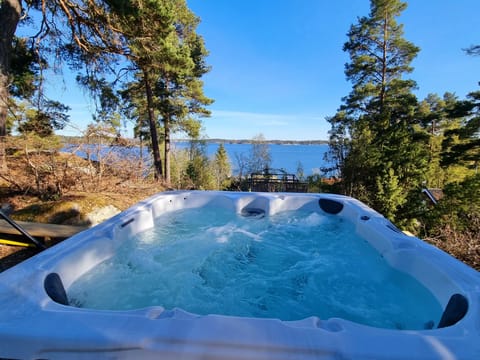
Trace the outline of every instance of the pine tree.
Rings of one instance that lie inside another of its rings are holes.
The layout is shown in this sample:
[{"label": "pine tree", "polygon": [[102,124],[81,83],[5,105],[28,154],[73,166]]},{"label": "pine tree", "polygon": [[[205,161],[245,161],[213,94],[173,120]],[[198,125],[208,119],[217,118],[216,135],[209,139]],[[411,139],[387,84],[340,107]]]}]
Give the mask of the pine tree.
[{"label": "pine tree", "polygon": [[480,91],[468,93],[468,99],[464,101],[458,101],[452,112],[456,117],[461,118],[461,122],[458,128],[446,131],[444,140],[442,144],[442,165],[447,166],[453,164],[458,163],[476,170],[477,171],[480,164],[480,138],[478,135],[480,132]]},{"label": "pine tree", "polygon": [[[31,27],[36,27],[36,32],[29,40],[28,46],[32,54],[36,54],[36,60],[39,65],[42,59],[47,58],[44,54],[50,55],[58,65],[61,60],[66,60],[70,66],[76,70],[85,69],[92,73],[104,72],[112,66],[121,54],[126,51],[121,29],[111,24],[114,18],[111,13],[113,2],[107,1],[94,1],[78,0],[74,1],[52,0],[27,1],[15,0],[3,0],[0,4],[0,151],[0,169],[6,170],[4,141],[7,134],[7,109],[11,103],[10,99],[11,81],[15,73],[12,62],[16,54],[15,43],[15,34],[18,24],[22,21],[29,22]],[[37,109],[42,116],[47,114],[45,107]],[[29,16],[37,10],[40,16]],[[64,105],[60,105],[55,111],[61,110]],[[37,87],[36,91],[42,91],[41,87]],[[41,122],[46,123],[44,118]]]},{"label": "pine tree", "polygon": [[218,148],[215,154],[213,161],[213,168],[218,190],[227,187],[227,181],[231,174],[231,167],[229,158],[223,143],[221,143]]},{"label": "pine tree", "polygon": [[348,39],[343,48],[350,56],[350,62],[345,65],[346,78],[354,84],[351,93],[343,99],[343,104],[336,115],[328,119],[332,127],[330,133],[331,158],[336,161],[345,193],[363,200],[381,212],[393,218],[403,211],[402,206],[408,203],[407,199],[423,180],[427,162],[424,136],[416,131],[415,111],[417,102],[412,92],[417,83],[403,77],[412,71],[410,64],[420,49],[403,38],[403,26],[396,23],[396,19],[406,7],[406,3],[396,0],[371,0],[370,12],[369,16],[360,18],[358,24],[352,25],[348,34]]},{"label": "pine tree", "polygon": [[454,115],[454,109],[457,107],[458,99],[454,94],[447,92],[441,97],[436,94],[429,94],[424,100],[419,103],[417,111],[417,116],[420,122],[420,127],[426,138],[428,138],[427,150],[428,154],[428,169],[425,182],[427,187],[442,188],[453,177],[459,176],[457,167],[446,167],[441,165],[442,144],[445,139],[445,135],[451,131],[459,128],[461,124],[461,120]]},{"label": "pine tree", "polygon": [[[195,31],[200,20],[189,10],[185,1],[171,0],[159,1],[130,0],[127,5],[120,3],[112,9],[118,15],[119,27],[123,29],[130,51],[128,57],[136,74],[135,80],[129,83],[123,92],[124,98],[134,100],[128,104],[135,107],[141,103],[138,96],[134,98],[129,95],[130,89],[143,92],[146,99],[145,109],[137,111],[138,114],[146,114],[143,119],[147,118],[157,178],[164,178],[168,184],[170,180],[170,135],[172,131],[182,130],[194,137],[198,137],[200,127],[198,117],[209,116],[210,112],[203,107],[213,102],[203,94],[203,84],[200,79],[209,69],[205,63],[206,51],[203,40]],[[162,163],[159,146],[161,136],[164,144],[164,162]],[[163,132],[160,137],[159,130]]]},{"label": "pine tree", "polygon": [[214,173],[211,171],[210,162],[206,154],[206,145],[204,141],[190,141],[189,157],[189,161],[186,169],[186,173],[195,189],[208,190],[212,190],[216,188]]},{"label": "pine tree", "polygon": [[4,172],[7,168],[6,162],[5,141],[5,137],[7,134],[7,118],[9,99],[9,92],[12,50],[12,46],[16,29],[21,17],[22,5],[19,0],[7,0],[1,2],[0,9],[0,37],[0,170]]}]

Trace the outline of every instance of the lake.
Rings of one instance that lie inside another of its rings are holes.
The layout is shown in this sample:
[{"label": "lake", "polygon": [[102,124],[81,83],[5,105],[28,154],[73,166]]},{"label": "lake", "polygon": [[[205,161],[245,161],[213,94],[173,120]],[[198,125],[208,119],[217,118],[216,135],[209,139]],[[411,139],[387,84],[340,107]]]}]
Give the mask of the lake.
[{"label": "lake", "polygon": [[[302,166],[305,176],[319,173],[321,168],[329,165],[324,159],[325,154],[328,150],[328,145],[324,144],[317,144],[307,145],[297,144],[293,145],[275,144],[268,144],[271,158],[272,159],[271,168],[276,169],[283,169],[289,173],[296,174],[300,162]],[[225,142],[224,146],[229,157],[233,173],[238,172],[237,156],[241,154],[248,157],[252,148],[252,144],[243,143],[239,144]],[[206,150],[209,157],[214,156],[220,144],[218,143],[208,143]],[[177,148],[185,148],[189,145],[185,142],[179,142],[174,145]]]},{"label": "lake", "polygon": [[[319,169],[329,164],[324,160],[324,156],[328,149],[328,145],[322,144],[302,145],[304,144],[292,145],[268,144],[270,155],[272,160],[271,169],[282,169],[291,174],[296,174],[300,164],[303,170],[305,176],[321,173]],[[77,146],[69,145],[65,146],[61,151],[77,153],[76,155],[96,161],[99,156],[105,158],[108,154],[113,153],[123,158],[132,157],[138,157],[140,153],[140,148],[136,147],[132,148],[119,146],[101,146],[90,144],[92,145],[83,145],[80,150]],[[248,158],[252,148],[252,144],[244,143],[239,144],[226,142],[224,145],[230,160],[232,171],[234,175],[238,174],[238,168],[237,157],[241,155]],[[206,153],[209,158],[213,158],[220,144],[221,143],[206,143]],[[172,142],[172,150],[189,148],[189,142]],[[149,149],[143,148],[143,155],[145,159],[149,157]]]}]

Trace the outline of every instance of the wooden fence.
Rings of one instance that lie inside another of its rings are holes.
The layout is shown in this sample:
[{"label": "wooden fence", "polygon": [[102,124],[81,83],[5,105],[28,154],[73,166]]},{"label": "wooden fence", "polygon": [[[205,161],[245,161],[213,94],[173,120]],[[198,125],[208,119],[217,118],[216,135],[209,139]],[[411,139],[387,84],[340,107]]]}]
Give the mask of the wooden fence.
[{"label": "wooden fence", "polygon": [[266,169],[262,172],[250,174],[248,179],[249,189],[256,192],[308,192],[308,187],[307,183],[301,181],[293,174],[289,174],[281,170],[270,169]]}]

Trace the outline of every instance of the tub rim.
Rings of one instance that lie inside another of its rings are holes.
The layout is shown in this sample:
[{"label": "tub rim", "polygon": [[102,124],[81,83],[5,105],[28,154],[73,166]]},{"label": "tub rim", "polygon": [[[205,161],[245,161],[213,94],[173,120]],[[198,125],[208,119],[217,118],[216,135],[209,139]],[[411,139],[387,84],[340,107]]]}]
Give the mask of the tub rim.
[{"label": "tub rim", "polygon": [[[355,323],[341,318],[320,319],[314,316],[295,321],[283,321],[276,319],[249,318],[220,315],[196,315],[177,308],[169,310],[157,306],[125,311],[83,309],[57,304],[48,296],[43,285],[43,280],[52,269],[52,264],[57,264],[67,251],[78,250],[94,241],[84,233],[80,233],[60,244],[58,248],[52,248],[0,274],[0,299],[6,300],[6,296],[23,304],[20,310],[10,305],[0,311],[5,315],[4,322],[0,322],[0,333],[8,340],[8,324],[15,324],[27,328],[31,320],[26,313],[33,311],[37,321],[48,321],[54,319],[53,324],[61,328],[64,324],[62,318],[67,317],[81,323],[79,319],[87,315],[96,319],[116,319],[111,326],[126,322],[138,322],[147,328],[154,323],[156,327],[160,322],[178,325],[193,322],[198,326],[207,326],[211,323],[223,322],[232,326],[232,322],[248,322],[249,326],[284,329],[282,333],[290,334],[292,329],[307,334],[317,331],[316,340],[320,334],[332,343],[349,342],[355,344],[355,349],[363,351],[351,335],[359,332],[370,336],[391,337],[402,343],[414,345],[421,341],[429,344],[436,341],[446,344],[447,350],[464,343],[459,340],[479,335],[479,322],[474,315],[479,313],[480,283],[479,273],[440,250],[420,241],[414,251],[432,255],[428,260],[429,264],[437,269],[446,262],[457,271],[450,270],[450,276],[464,293],[469,303],[469,310],[463,319],[450,327],[427,330],[400,330],[377,328]],[[204,196],[207,192],[190,191],[175,191],[156,194],[90,230],[92,235],[107,237],[114,234],[119,225],[126,224],[122,228],[130,227],[129,219],[140,211],[151,211],[152,203],[161,197],[199,195]],[[348,204],[358,211],[358,217],[369,216],[369,221],[373,220],[388,227],[389,221],[357,200],[340,195],[319,194],[263,193],[248,193],[244,195],[253,198],[257,196],[273,200],[283,200],[288,197],[297,196],[315,200],[326,198]],[[14,289],[4,283],[14,283],[18,281],[24,280],[28,289]],[[208,192],[211,195],[218,195],[230,197],[239,197],[241,193],[219,192]],[[462,345],[464,349],[480,353],[480,346],[466,347]],[[90,328],[86,333],[81,331],[77,334],[91,340]],[[392,249],[386,252],[398,251],[409,252],[413,249]],[[32,277],[29,267],[35,267],[36,271]],[[407,235],[395,234],[402,239]],[[329,347],[321,340],[322,345]],[[334,351],[344,351],[339,348]],[[410,238],[408,241],[417,241]]]}]

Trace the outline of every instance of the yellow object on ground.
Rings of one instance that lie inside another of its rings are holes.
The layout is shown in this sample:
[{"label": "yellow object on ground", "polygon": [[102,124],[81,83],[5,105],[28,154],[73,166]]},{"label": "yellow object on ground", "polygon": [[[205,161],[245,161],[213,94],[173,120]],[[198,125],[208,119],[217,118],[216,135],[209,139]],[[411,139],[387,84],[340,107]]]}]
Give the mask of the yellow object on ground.
[{"label": "yellow object on ground", "polygon": [[35,245],[30,243],[26,243],[17,241],[2,239],[0,239],[0,244],[17,246],[28,247],[35,247]]}]

